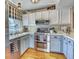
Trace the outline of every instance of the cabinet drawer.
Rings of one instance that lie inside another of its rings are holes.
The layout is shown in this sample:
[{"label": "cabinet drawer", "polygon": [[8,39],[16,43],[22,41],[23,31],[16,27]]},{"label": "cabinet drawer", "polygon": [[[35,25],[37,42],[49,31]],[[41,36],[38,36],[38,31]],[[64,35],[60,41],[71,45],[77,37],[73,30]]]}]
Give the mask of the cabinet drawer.
[{"label": "cabinet drawer", "polygon": [[51,35],[50,38],[53,39],[61,39],[62,37],[63,36],[55,35]]}]

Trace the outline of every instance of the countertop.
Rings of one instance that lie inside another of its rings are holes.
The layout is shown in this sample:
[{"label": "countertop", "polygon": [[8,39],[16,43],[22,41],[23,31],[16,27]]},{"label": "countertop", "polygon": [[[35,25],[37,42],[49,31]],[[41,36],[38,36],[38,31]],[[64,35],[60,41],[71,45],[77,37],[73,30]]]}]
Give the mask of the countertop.
[{"label": "countertop", "polygon": [[[35,34],[32,32],[25,32],[23,33],[18,34],[14,35],[11,35],[9,36],[9,40],[21,37],[27,35]],[[74,33],[68,34],[61,32],[57,32],[59,33],[47,33],[45,34],[52,35],[62,35],[71,39],[74,40],[74,35],[72,34]]]},{"label": "countertop", "polygon": [[69,34],[65,33],[61,31],[57,32],[59,33],[52,33],[49,35],[62,35],[71,39],[74,40],[74,32],[72,32]]},{"label": "countertop", "polygon": [[12,35],[9,36],[9,40],[21,37],[26,35],[33,34],[32,32],[23,32],[23,33]]}]

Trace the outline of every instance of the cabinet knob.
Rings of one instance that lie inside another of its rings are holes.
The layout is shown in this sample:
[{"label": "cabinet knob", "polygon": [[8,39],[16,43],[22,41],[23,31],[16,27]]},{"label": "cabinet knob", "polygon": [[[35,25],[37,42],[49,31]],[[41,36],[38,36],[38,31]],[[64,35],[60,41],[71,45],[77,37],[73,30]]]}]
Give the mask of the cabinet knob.
[{"label": "cabinet knob", "polygon": [[54,36],[54,38],[57,38],[57,36]]},{"label": "cabinet knob", "polygon": [[67,41],[70,43],[71,43],[71,41]]}]

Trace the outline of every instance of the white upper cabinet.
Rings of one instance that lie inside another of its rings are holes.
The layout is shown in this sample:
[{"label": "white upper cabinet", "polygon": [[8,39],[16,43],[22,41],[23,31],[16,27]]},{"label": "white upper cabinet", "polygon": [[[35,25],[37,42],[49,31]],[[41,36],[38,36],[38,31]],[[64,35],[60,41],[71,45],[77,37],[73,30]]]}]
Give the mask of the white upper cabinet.
[{"label": "white upper cabinet", "polygon": [[24,15],[23,16],[23,26],[28,26],[28,22],[29,18],[28,20],[28,14]]},{"label": "white upper cabinet", "polygon": [[44,20],[48,20],[48,18],[49,12],[47,11],[42,11],[41,14],[41,19]]},{"label": "white upper cabinet", "polygon": [[70,24],[70,10],[68,9],[63,9],[65,10],[61,10],[61,24]]},{"label": "white upper cabinet", "polygon": [[39,11],[41,12],[36,12],[35,15],[36,20],[48,20],[49,11]]},{"label": "white upper cabinet", "polygon": [[36,12],[35,15],[35,20],[41,20],[41,12]]},{"label": "white upper cabinet", "polygon": [[56,10],[51,10],[50,9],[49,14],[50,25],[54,24],[58,24],[58,11]]},{"label": "white upper cabinet", "polygon": [[29,26],[35,26],[35,13],[31,13],[30,15],[29,13],[29,22],[28,20]]},{"label": "white upper cabinet", "polygon": [[23,15],[23,25],[26,26],[34,26],[35,24],[35,13],[33,13],[29,14]]}]

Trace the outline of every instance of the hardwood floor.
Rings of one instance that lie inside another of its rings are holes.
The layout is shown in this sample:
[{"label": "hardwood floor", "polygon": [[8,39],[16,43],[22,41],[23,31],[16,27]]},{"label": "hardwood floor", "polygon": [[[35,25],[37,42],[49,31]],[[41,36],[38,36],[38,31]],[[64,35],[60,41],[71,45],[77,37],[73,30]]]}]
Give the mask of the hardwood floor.
[{"label": "hardwood floor", "polygon": [[6,48],[5,51],[5,59],[11,59],[11,57],[10,48]]},{"label": "hardwood floor", "polygon": [[22,55],[20,59],[66,59],[64,55],[62,54],[53,53],[49,53],[38,51],[34,49],[29,49],[24,53],[23,57]]},{"label": "hardwood floor", "polygon": [[19,58],[20,56],[20,55],[18,51],[17,51],[12,54],[11,55],[10,48],[6,48],[5,51],[5,59],[21,59]]}]

